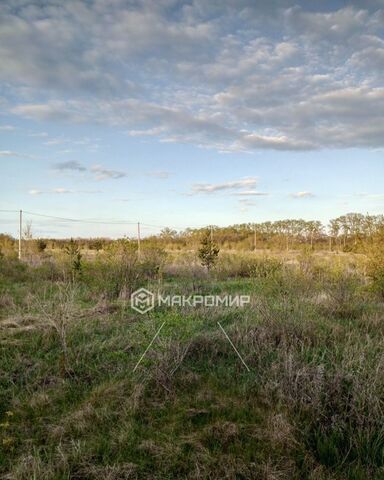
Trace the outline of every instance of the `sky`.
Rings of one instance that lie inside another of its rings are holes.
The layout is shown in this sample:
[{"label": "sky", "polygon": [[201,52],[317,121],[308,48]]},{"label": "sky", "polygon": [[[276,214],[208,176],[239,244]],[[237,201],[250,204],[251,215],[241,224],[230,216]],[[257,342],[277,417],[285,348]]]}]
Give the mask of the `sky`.
[{"label": "sky", "polygon": [[384,214],[384,0],[346,1],[226,0],[2,0],[0,10],[0,231],[17,236],[18,216],[15,210],[23,209],[25,222],[31,222],[34,236],[54,237],[135,235],[137,221],[142,222],[142,234],[158,233],[164,225],[178,230],[212,224],[225,225],[291,218],[327,220],[349,212]]}]

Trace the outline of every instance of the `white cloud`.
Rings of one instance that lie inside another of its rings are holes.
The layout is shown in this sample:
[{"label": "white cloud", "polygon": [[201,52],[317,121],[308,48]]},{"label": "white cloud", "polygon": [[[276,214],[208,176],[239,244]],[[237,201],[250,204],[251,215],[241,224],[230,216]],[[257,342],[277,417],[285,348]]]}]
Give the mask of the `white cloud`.
[{"label": "white cloud", "polygon": [[18,153],[13,151],[7,150],[4,150],[0,151],[0,157],[24,157],[24,155]]},{"label": "white cloud", "polygon": [[61,194],[73,193],[72,192],[72,191],[68,189],[59,187],[60,188],[56,188],[52,190],[52,193]]},{"label": "white cloud", "polygon": [[13,131],[17,128],[11,125],[0,125],[0,131]]},{"label": "white cloud", "polygon": [[232,195],[239,196],[268,196],[269,194],[265,192],[261,192],[256,190],[243,190],[245,191],[233,192]]},{"label": "white cloud", "polygon": [[295,198],[307,198],[314,197],[314,194],[312,192],[306,191],[301,191],[299,192],[293,193],[291,196]]},{"label": "white cloud", "polygon": [[46,190],[32,189],[27,192],[31,195],[52,194],[56,194],[60,195],[65,194],[92,194],[101,193],[101,191],[99,190],[73,190],[61,187],[57,187],[49,190]]},{"label": "white cloud", "polygon": [[39,138],[44,138],[48,137],[48,133],[46,132],[34,132],[29,134],[30,137]]},{"label": "white cloud", "polygon": [[[156,137],[162,142],[187,143],[224,152],[246,152],[264,149],[287,150],[364,147],[384,147],[384,92],[382,73],[384,64],[383,5],[381,0],[353,1],[343,8],[309,7],[307,3],[284,0],[265,2],[223,0],[219,3],[196,0],[188,3],[169,0],[154,2],[146,0],[128,2],[116,1],[112,9],[109,0],[93,2],[37,2],[32,6],[22,1],[0,2],[0,12],[7,27],[0,30],[0,82],[13,88],[7,104],[11,114],[35,120],[106,125],[124,130],[131,136]],[[106,173],[103,178],[119,178]],[[47,140],[51,146],[59,140]]]},{"label": "white cloud", "polygon": [[232,191],[248,189],[257,185],[258,181],[258,177],[248,177],[243,179],[221,183],[216,184],[206,183],[200,183],[192,185],[191,194],[199,194],[201,193],[206,194],[210,194],[222,191]]}]

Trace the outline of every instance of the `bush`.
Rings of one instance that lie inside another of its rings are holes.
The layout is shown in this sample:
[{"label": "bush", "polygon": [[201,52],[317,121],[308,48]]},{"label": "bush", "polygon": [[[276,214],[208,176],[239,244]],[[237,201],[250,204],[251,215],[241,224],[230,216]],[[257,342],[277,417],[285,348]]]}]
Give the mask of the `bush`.
[{"label": "bush", "polygon": [[283,263],[278,259],[265,257],[261,258],[255,258],[249,255],[240,255],[223,255],[220,259],[217,268],[217,276],[220,278],[229,278],[233,277],[248,278],[267,278],[276,275],[278,271],[281,271],[283,267]]},{"label": "bush", "polygon": [[250,267],[250,272],[252,277],[257,278],[268,278],[275,277],[282,272],[283,268],[283,262],[275,258],[270,258],[264,257],[264,258],[253,261]]},{"label": "bush", "polygon": [[355,318],[363,312],[365,303],[363,297],[363,284],[361,276],[354,272],[350,272],[347,270],[342,270],[336,269],[323,278],[322,287],[325,292],[327,299],[325,306],[326,313],[328,314],[337,316],[341,318]]}]

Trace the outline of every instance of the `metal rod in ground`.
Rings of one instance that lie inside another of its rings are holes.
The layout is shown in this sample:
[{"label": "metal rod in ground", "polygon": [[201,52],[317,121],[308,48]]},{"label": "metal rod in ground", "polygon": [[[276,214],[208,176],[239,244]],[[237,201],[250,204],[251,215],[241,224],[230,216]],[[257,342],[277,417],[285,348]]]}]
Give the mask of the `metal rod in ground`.
[{"label": "metal rod in ground", "polygon": [[21,260],[22,254],[22,211],[20,208],[19,215],[19,235],[18,254],[18,259]]},{"label": "metal rod in ground", "polygon": [[217,323],[227,339],[230,343],[234,350],[237,354],[243,364],[247,370],[249,373],[250,371],[250,369],[249,368],[238,351],[233,343],[225,331],[219,321]]},{"label": "metal rod in ground", "polygon": [[149,344],[144,352],[141,356],[139,360],[135,366],[133,370],[134,373],[138,367],[149,349],[152,345],[155,340],[159,334],[165,323],[165,321],[164,321]]}]

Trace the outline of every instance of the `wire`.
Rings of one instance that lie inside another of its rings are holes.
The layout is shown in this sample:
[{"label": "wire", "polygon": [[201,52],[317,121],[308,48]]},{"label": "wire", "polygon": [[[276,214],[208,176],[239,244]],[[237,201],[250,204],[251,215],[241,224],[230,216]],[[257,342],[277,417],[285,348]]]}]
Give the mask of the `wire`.
[{"label": "wire", "polygon": [[[112,221],[104,220],[95,220],[79,219],[42,214],[25,210],[22,210],[22,213],[39,217],[51,219],[58,220],[65,222],[73,222],[87,224],[114,225],[137,225],[138,223],[131,220],[116,220]],[[210,228],[206,225],[199,225],[183,227],[171,227],[168,225],[158,225],[142,223],[140,221],[140,226],[144,228],[148,227],[153,228],[173,228],[177,230],[192,228],[192,229],[199,228]],[[0,212],[13,213],[19,213],[21,210],[1,210],[0,208]]]},{"label": "wire", "polygon": [[136,225],[137,223],[138,222],[126,221],[122,220],[110,221],[106,221],[79,219],[67,218],[41,214],[24,210],[23,213],[27,213],[27,214],[41,217],[59,220],[64,221],[76,222],[81,223],[99,224],[128,225]]}]

